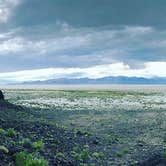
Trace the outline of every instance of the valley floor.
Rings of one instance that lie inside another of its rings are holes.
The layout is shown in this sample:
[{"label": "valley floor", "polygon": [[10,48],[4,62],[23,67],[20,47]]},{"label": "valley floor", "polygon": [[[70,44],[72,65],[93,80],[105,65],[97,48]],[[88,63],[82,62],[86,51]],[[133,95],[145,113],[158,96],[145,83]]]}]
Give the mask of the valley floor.
[{"label": "valley floor", "polygon": [[40,165],[99,165],[146,165],[166,165],[166,130],[165,132],[166,125],[165,121],[166,115],[166,91],[141,90],[137,91],[133,90],[112,90],[107,91],[85,90],[53,90],[13,89],[4,91],[6,98],[9,102],[0,101],[0,161],[1,165],[12,165],[21,166],[26,165],[26,162],[31,163],[35,162]]}]

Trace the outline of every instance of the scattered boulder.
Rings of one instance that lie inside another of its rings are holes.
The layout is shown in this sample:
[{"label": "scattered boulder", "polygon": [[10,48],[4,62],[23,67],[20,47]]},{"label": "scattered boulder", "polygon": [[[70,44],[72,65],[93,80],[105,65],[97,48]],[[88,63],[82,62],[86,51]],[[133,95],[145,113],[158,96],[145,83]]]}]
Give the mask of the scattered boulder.
[{"label": "scattered boulder", "polygon": [[4,100],[4,96],[2,91],[0,89],[0,100]]}]

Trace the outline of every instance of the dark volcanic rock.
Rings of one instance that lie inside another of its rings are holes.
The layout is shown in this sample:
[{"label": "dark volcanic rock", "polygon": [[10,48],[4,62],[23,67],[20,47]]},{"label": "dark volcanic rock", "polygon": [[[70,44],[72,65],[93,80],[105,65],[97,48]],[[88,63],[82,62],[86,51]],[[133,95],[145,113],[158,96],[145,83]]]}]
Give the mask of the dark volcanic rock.
[{"label": "dark volcanic rock", "polygon": [[[88,164],[95,162],[92,157],[87,159],[78,160],[74,157],[74,153],[79,154],[85,149],[85,146],[88,147],[88,156],[92,155],[92,153],[100,150],[97,147],[98,142],[101,142],[99,138],[91,136],[87,136],[85,132],[80,132],[76,133],[60,127],[55,125],[52,125],[34,118],[33,120],[28,108],[26,108],[12,104],[4,100],[0,100],[0,127],[1,131],[0,136],[0,145],[5,147],[10,151],[7,153],[0,153],[0,166],[10,165],[15,166],[15,157],[18,152],[24,152],[29,154],[33,154],[38,152],[38,155],[42,157],[49,162],[49,166],[76,166],[83,162]],[[33,148],[32,143],[42,140],[44,146],[40,149],[37,150]],[[10,128],[11,129],[14,130],[16,134],[13,136],[6,134]],[[105,159],[101,158],[102,159],[98,159],[99,165],[104,165]],[[58,153],[63,155],[59,156],[58,157]],[[73,151],[74,147],[77,150]]]},{"label": "dark volcanic rock", "polygon": [[146,160],[139,164],[137,165],[140,166],[165,166],[166,164],[166,158],[165,158],[160,154],[156,154],[152,156]]},{"label": "dark volcanic rock", "polygon": [[4,96],[1,90],[0,91],[0,100],[4,100]]}]

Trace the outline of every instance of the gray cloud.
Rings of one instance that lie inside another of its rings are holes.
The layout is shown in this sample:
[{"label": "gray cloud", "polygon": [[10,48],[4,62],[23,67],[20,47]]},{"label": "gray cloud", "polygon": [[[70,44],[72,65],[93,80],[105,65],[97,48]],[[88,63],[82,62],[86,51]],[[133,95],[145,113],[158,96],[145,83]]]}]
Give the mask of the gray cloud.
[{"label": "gray cloud", "polygon": [[46,24],[51,24],[58,20],[64,21],[68,23],[73,26],[86,27],[94,27],[98,26],[98,27],[110,25],[115,25],[146,26],[151,26],[162,27],[162,28],[166,26],[165,18],[166,12],[165,8],[166,4],[165,0],[134,0],[89,0],[71,0],[73,1],[65,0],[49,0],[45,1],[41,0],[22,0],[22,4],[17,9],[11,21],[13,25],[18,26],[28,26]]},{"label": "gray cloud", "polygon": [[166,61],[166,41],[165,18],[166,12],[165,8],[166,4],[166,0],[124,0],[93,0],[89,1],[75,0],[70,1],[66,0],[49,0],[45,1],[41,0],[0,0],[0,72],[13,71],[28,69],[35,69],[55,67],[85,67],[122,62],[129,65],[133,69],[142,67],[144,63],[154,61]]},{"label": "gray cloud", "polygon": [[13,9],[18,5],[19,1],[20,0],[0,0],[0,23],[6,23],[11,16],[12,14]]},{"label": "gray cloud", "polygon": [[[119,62],[123,62],[128,64],[132,67],[139,67],[139,64],[149,61],[165,61],[166,59],[165,55],[166,51],[165,42],[166,31],[164,29],[163,31],[150,27],[144,27],[138,26],[134,27],[128,26],[123,26],[116,28],[109,27],[95,28],[76,28],[64,23],[59,23],[54,26],[58,29],[50,33],[50,31],[47,33],[45,28],[35,27],[31,30],[25,31],[22,28],[0,34],[0,58],[1,62],[5,65],[10,64],[11,69],[6,70],[18,70],[36,68],[55,67],[87,67],[92,65],[96,65]],[[3,68],[3,64],[0,67],[1,71]],[[9,59],[13,61],[8,62]]]}]

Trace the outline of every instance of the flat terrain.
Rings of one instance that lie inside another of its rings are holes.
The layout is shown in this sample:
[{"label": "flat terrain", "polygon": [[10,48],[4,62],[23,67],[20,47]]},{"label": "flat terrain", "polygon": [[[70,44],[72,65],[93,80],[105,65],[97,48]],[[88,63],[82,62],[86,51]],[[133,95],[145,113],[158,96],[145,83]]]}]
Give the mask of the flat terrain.
[{"label": "flat terrain", "polygon": [[[63,90],[45,89],[35,89],[31,88],[25,89],[5,89],[4,92],[7,100],[13,104],[12,108],[8,109],[1,107],[0,110],[7,110],[7,114],[3,113],[0,120],[3,121],[1,126],[5,131],[18,123],[18,127],[14,127],[15,131],[21,133],[21,137],[31,139],[32,144],[38,140],[42,140],[45,146],[39,151],[41,157],[42,156],[52,165],[59,163],[59,165],[84,165],[82,164],[95,165],[165,165],[166,149],[165,150],[166,142],[166,87],[154,87],[121,88],[105,89],[104,90],[100,89]],[[33,153],[33,149],[25,148],[21,145],[21,150],[17,151],[25,151],[29,153]],[[31,134],[36,134],[38,138],[31,138]],[[46,131],[50,131],[51,139],[49,138],[49,134],[41,131]],[[3,144],[6,146],[10,149],[9,145]],[[85,156],[80,154],[85,152]],[[10,123],[6,120],[11,120],[11,123]],[[18,106],[15,108],[14,104]],[[6,137],[0,136],[6,139]],[[12,164],[12,158],[10,158]]]}]

